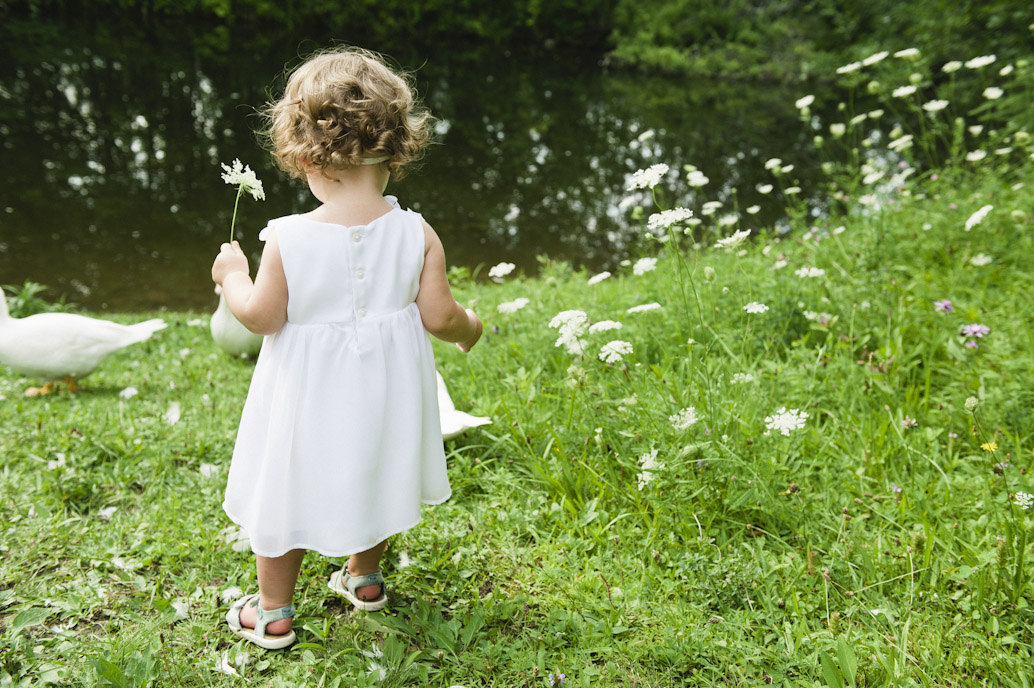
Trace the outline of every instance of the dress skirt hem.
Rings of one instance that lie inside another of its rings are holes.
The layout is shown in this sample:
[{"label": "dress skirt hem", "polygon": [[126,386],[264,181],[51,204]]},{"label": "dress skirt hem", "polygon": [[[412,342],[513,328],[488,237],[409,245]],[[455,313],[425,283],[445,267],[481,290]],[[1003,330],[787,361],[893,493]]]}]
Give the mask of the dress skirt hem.
[{"label": "dress skirt hem", "polygon": [[[331,557],[341,557],[363,552],[372,548],[390,537],[415,527],[423,520],[422,516],[411,523],[403,526],[390,528],[387,533],[377,537],[372,541],[364,545],[346,547],[341,550],[323,547],[308,543],[299,543],[288,546],[281,551],[275,552],[258,551],[251,543],[250,532],[246,524],[239,518],[229,511],[224,503],[224,511],[231,521],[243,529],[249,534],[249,544],[254,555],[270,558],[278,558],[293,550],[299,549],[315,551],[324,556]],[[422,500],[422,505],[436,505],[441,504],[451,498],[451,492],[439,500]]]}]

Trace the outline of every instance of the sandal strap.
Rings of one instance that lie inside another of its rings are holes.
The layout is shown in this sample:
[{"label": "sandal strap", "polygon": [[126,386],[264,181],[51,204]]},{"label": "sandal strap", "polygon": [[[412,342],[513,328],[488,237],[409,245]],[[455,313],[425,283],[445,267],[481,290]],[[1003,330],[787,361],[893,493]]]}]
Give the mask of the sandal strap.
[{"label": "sandal strap", "polygon": [[270,610],[264,610],[259,604],[259,596],[256,594],[247,604],[256,608],[257,614],[256,625],[254,631],[259,638],[264,638],[266,627],[269,623],[284,619],[290,618],[295,615],[295,609],[293,604],[281,608]]},{"label": "sandal strap", "polygon": [[348,573],[346,568],[344,572],[344,582],[348,590],[355,596],[358,588],[370,585],[381,585],[383,593],[384,577],[380,571],[369,574],[354,576]]}]

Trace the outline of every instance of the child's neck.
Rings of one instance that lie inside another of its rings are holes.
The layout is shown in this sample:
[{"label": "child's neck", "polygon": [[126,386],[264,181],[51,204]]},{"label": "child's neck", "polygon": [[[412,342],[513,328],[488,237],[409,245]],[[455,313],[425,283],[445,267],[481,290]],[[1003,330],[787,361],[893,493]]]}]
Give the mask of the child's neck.
[{"label": "child's neck", "polygon": [[323,204],[308,214],[313,219],[320,221],[347,225],[364,224],[384,214],[391,206],[382,198],[388,179],[388,172],[386,166],[382,164],[331,171],[329,178],[318,171],[311,172],[307,175],[310,191]]}]

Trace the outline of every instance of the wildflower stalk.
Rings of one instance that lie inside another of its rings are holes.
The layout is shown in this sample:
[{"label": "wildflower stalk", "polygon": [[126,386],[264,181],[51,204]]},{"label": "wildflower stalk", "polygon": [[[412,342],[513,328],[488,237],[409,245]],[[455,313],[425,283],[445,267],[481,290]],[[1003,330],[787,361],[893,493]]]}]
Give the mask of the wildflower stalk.
[{"label": "wildflower stalk", "polygon": [[232,244],[234,240],[234,236],[235,222],[240,199],[244,190],[244,184],[238,186],[238,191],[236,195],[232,219],[231,218],[231,223],[229,243]]}]

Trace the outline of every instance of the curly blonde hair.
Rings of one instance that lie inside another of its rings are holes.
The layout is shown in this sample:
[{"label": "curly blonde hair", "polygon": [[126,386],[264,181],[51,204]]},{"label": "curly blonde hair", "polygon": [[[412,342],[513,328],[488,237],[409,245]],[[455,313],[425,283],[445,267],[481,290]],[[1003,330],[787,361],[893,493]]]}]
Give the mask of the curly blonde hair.
[{"label": "curly blonde hair", "polygon": [[430,140],[431,115],[417,100],[410,75],[392,70],[378,53],[356,47],[340,47],[317,52],[290,73],[283,96],[263,110],[266,127],[263,133],[278,165],[293,177],[304,178],[307,166],[326,172],[358,165],[372,158],[387,157],[388,169],[396,180],[405,176],[409,166],[420,158]]}]

